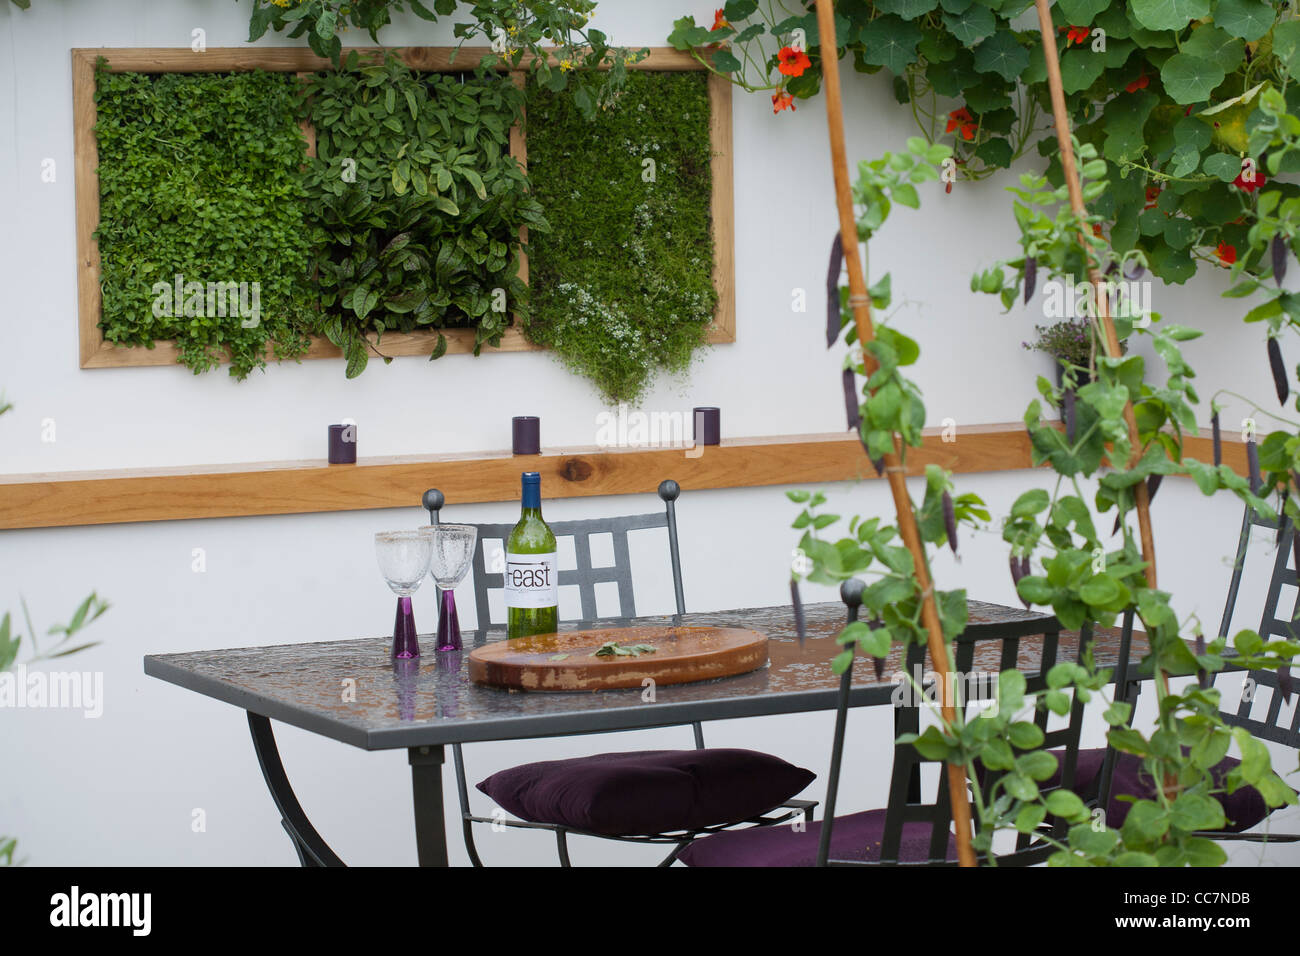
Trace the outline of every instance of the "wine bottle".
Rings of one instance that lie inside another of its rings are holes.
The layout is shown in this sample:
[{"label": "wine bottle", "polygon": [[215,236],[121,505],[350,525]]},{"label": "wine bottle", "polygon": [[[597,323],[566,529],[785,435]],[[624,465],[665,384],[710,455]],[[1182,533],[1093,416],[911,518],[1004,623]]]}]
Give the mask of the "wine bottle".
[{"label": "wine bottle", "polygon": [[506,545],[504,579],[505,602],[507,610],[507,637],[512,638],[556,632],[558,625],[558,603],[556,539],[541,515],[540,478],[539,472],[524,472],[522,476],[521,517],[509,536]]}]

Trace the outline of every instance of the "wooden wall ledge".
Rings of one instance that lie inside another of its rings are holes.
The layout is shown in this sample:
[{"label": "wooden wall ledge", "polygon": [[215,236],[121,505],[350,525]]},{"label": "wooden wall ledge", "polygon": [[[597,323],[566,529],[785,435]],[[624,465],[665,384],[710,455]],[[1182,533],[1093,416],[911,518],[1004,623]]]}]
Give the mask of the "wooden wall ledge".
[{"label": "wooden wall ledge", "polygon": [[[854,435],[840,434],[734,439],[692,457],[682,448],[547,450],[539,456],[513,456],[506,452],[360,459],[356,465],[329,465],[323,460],[193,467],[0,475],[0,530],[245,516],[315,513],[419,506],[423,492],[432,486],[443,490],[450,505],[518,499],[520,471],[537,470],[543,475],[543,496],[553,498],[652,493],[664,478],[676,479],[685,491],[779,485],[803,485],[877,477]],[[909,452],[908,473],[920,474],[933,462],[957,473],[1010,471],[1031,468],[1029,439],[1021,422],[958,428],[954,441],[944,441],[941,428],[926,429],[923,447]],[[1212,460],[1211,439],[1205,434],[1186,439],[1186,455],[1205,461]],[[1247,466],[1243,443],[1224,441],[1224,462],[1244,474]]]}]

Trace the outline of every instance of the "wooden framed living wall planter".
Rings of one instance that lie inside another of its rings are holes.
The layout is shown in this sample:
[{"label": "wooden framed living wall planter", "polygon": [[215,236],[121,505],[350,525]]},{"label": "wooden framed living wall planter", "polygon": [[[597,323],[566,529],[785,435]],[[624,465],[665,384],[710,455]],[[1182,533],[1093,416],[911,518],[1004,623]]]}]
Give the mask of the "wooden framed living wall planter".
[{"label": "wooden framed living wall planter", "polygon": [[[174,341],[157,341],[153,348],[117,345],[105,339],[100,324],[102,304],[101,257],[94,235],[100,224],[99,158],[96,137],[96,61],[103,56],[111,73],[227,73],[257,70],[272,72],[309,73],[333,68],[331,63],[305,48],[213,48],[199,54],[188,49],[75,49],[71,50],[74,117],[79,351],[81,368],[95,368],[173,365],[179,353]],[[731,84],[711,73],[707,79],[710,110],[713,282],[718,301],[706,339],[710,344],[735,342],[734,214],[731,105]],[[491,51],[477,47],[412,47],[397,49],[373,47],[356,49],[361,56],[394,52],[409,68],[421,72],[461,72],[472,69]],[[428,356],[434,348],[440,330],[432,328],[426,331],[384,333],[381,352],[390,356]],[[631,68],[653,72],[701,71],[701,65],[688,54],[669,48],[652,48],[648,56]],[[499,347],[485,346],[485,351],[517,352],[539,350],[515,322],[504,332]],[[448,353],[470,353],[474,350],[475,330],[471,328],[443,328]],[[314,337],[303,359],[343,358],[342,351],[322,337]],[[526,130],[515,126],[510,134],[510,153],[527,168]],[[528,260],[521,253],[519,278],[528,281]],[[526,81],[524,70],[511,71],[517,85]],[[304,128],[310,152],[313,142],[313,130]]]}]

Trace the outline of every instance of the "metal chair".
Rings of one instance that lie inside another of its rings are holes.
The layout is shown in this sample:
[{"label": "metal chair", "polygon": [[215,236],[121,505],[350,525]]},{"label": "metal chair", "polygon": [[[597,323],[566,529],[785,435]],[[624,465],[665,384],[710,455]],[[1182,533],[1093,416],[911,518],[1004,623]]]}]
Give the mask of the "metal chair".
[{"label": "metal chair", "polygon": [[[1228,636],[1243,576],[1252,529],[1258,527],[1273,531],[1278,548],[1259,627],[1260,636],[1293,636],[1295,611],[1300,608],[1300,591],[1288,619],[1278,618],[1277,612],[1282,586],[1297,584],[1296,570],[1287,565],[1292,554],[1294,530],[1286,519],[1264,519],[1247,504],[1244,511],[1228,593],[1218,633],[1222,637]],[[1251,717],[1255,695],[1241,696],[1235,709],[1222,709],[1220,715],[1226,725],[1242,727],[1256,737],[1300,750],[1300,704],[1285,727],[1280,722],[1282,699],[1279,677],[1275,672],[1252,671],[1244,675],[1257,687],[1271,688],[1271,698],[1266,714],[1262,719]],[[1245,832],[1263,820],[1269,812],[1260,800],[1244,801],[1239,797],[1232,809],[1239,812],[1235,830],[1208,831],[1197,834],[1215,840],[1257,842],[1300,842],[1300,834],[1253,833]],[[1125,795],[1151,799],[1155,783],[1140,776],[1135,784],[1130,771],[1128,783],[1115,793],[1114,770],[1120,758],[1133,763],[1133,758],[1121,758],[1114,749],[1107,747],[1101,777],[1093,793],[1092,805],[1109,808],[1113,797]],[[1116,686],[1126,687],[1125,697],[1135,709],[1140,685],[1137,680],[1127,681],[1123,673],[1117,675]],[[1123,638],[1126,646],[1132,632],[1133,614],[1131,610],[1125,614]],[[1081,752],[1081,762],[1094,762],[1101,749]],[[1230,764],[1226,762],[1215,771],[1218,776],[1225,775]],[[1283,522],[1280,534],[1279,520]]]},{"label": "metal chair", "polygon": [[[785,828],[770,833],[751,830],[728,833],[702,840],[682,856],[687,865],[956,866],[950,797],[942,762],[926,760],[911,744],[895,744],[887,808],[835,817],[842,766],[853,667],[841,677],[838,697],[824,820],[801,834]],[[971,675],[978,644],[1000,641],[999,671],[1016,667],[1021,637],[1042,634],[1043,646],[1036,671],[1026,677],[1029,691],[1045,687],[1047,673],[1057,662],[1060,626],[1054,619],[1009,623],[972,624],[954,640],[956,671]],[[1035,722],[1045,733],[1045,746],[1063,746],[1062,783],[1072,786],[1082,724],[1083,703],[1075,699],[1066,727],[1047,731],[1047,712],[1036,713]],[[1029,865],[1045,859],[1055,848],[1032,835],[1019,834],[1015,851],[997,856],[998,865]],[[905,694],[896,711],[895,729],[900,733],[918,733],[922,703],[917,694]],[[915,795],[921,767],[928,762],[941,764],[934,802],[925,803]],[[862,856],[855,859],[832,857],[836,827],[869,841],[851,847]],[[850,622],[858,620],[863,584],[852,579],[840,587]],[[925,664],[926,647],[909,644],[905,658],[909,674]],[[1053,820],[1044,827],[1059,836],[1066,824]],[[1079,643],[1080,657],[1090,634],[1084,632]],[[992,787],[995,777],[988,773],[983,786]]]},{"label": "metal chair", "polygon": [[[1222,638],[1229,635],[1249,547],[1252,527],[1264,528],[1274,532],[1277,551],[1258,631],[1265,640],[1274,636],[1294,639],[1297,635],[1295,617],[1300,608],[1300,587],[1288,617],[1280,618],[1277,614],[1283,585],[1297,586],[1300,582],[1296,568],[1288,565],[1293,553],[1295,529],[1283,513],[1276,519],[1263,519],[1247,504],[1244,512],[1230,584],[1218,633]],[[1283,700],[1280,677],[1276,672],[1255,670],[1246,675],[1255,688],[1266,687],[1271,691],[1269,704],[1263,719],[1251,717],[1256,694],[1241,694],[1235,710],[1223,709],[1220,714],[1226,725],[1244,728],[1254,737],[1300,750],[1300,702],[1287,724],[1280,720]],[[1235,831],[1215,831],[1200,834],[1216,840],[1254,842],[1300,842],[1300,834],[1255,833]]]},{"label": "metal chair", "polygon": [[[581,623],[597,622],[596,584],[613,583],[617,588],[620,618],[629,619],[636,616],[628,535],[629,531],[663,528],[667,531],[676,609],[675,620],[686,614],[675,510],[681,487],[674,480],[661,481],[656,491],[666,507],[664,512],[605,518],[547,522],[557,539],[573,538],[577,568],[558,570],[558,587],[578,586],[581,606]],[[790,820],[798,814],[811,821],[817,801],[791,799],[757,817],[694,830],[682,830],[649,835],[613,836],[556,824],[478,816],[471,813],[462,744],[452,746],[465,845],[472,865],[483,866],[474,842],[473,825],[490,824],[555,832],[561,866],[571,866],[566,838],[571,834],[638,843],[674,845],[672,850],[659,866],[670,866],[686,846],[698,836],[745,824],[765,826]],[[516,522],[474,525],[478,530],[472,566],[479,629],[493,625],[489,592],[504,589],[503,572],[488,570],[485,540],[500,540],[503,547]],[[592,567],[591,535],[608,534],[612,535],[614,564],[608,567]],[[433,524],[438,524],[445,497],[438,489],[428,489],[422,499]],[[695,749],[705,749],[702,724],[691,721]]]}]

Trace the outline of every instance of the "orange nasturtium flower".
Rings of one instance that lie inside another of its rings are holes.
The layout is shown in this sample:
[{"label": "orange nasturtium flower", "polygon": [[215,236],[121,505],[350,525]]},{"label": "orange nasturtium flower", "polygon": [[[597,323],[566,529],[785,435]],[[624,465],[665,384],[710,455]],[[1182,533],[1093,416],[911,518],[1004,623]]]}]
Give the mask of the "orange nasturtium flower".
[{"label": "orange nasturtium flower", "polygon": [[976,125],[969,111],[964,107],[950,112],[946,130],[949,133],[959,130],[962,138],[968,141],[975,137]]},{"label": "orange nasturtium flower", "polygon": [[779,90],[772,95],[773,112],[778,113],[786,109],[793,111],[796,109],[793,96],[784,90]]},{"label": "orange nasturtium flower", "polygon": [[1146,187],[1145,192],[1146,205],[1144,206],[1144,210],[1148,210],[1156,207],[1162,188],[1158,185],[1151,185]]},{"label": "orange nasturtium flower", "polygon": [[1231,265],[1235,263],[1237,259],[1237,251],[1234,246],[1225,242],[1220,242],[1215,251],[1215,255],[1223,265]]},{"label": "orange nasturtium flower", "polygon": [[779,72],[785,75],[793,77],[801,76],[805,70],[811,66],[811,61],[803,50],[786,46],[778,52]]},{"label": "orange nasturtium flower", "polygon": [[713,24],[710,28],[710,32],[726,28],[730,28],[731,24],[725,19],[723,7],[715,10],[715,19]]},{"label": "orange nasturtium flower", "polygon": [[1149,77],[1143,73],[1135,80],[1127,84],[1125,88],[1126,92],[1133,93],[1141,89],[1149,87]]},{"label": "orange nasturtium flower", "polygon": [[1087,41],[1090,35],[1090,31],[1087,27],[1079,26],[1070,26],[1067,35],[1067,43],[1082,44]]}]

